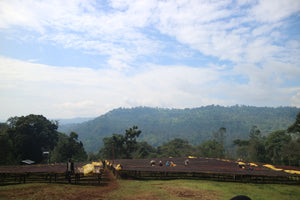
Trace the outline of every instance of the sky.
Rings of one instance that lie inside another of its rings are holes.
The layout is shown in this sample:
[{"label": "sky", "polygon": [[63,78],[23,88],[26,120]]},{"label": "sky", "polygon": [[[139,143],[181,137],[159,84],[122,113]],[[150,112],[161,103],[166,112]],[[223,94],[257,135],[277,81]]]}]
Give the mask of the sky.
[{"label": "sky", "polygon": [[165,108],[191,108],[215,104],[225,106],[242,105],[276,107],[281,106],[293,106],[300,107],[300,0],[148,0],[10,0],[0,0],[0,119],[31,114],[40,114],[50,118],[96,117],[116,108],[123,107],[128,108],[142,106]]}]

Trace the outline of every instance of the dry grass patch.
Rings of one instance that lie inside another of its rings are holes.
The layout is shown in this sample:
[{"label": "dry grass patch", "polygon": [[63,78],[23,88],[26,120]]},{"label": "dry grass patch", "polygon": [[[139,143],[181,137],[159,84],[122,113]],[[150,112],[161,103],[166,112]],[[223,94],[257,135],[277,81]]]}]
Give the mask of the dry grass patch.
[{"label": "dry grass patch", "polygon": [[119,187],[118,183],[113,176],[110,171],[105,171],[103,177],[103,182],[99,185],[84,185],[62,184],[46,184],[42,183],[38,184],[24,184],[5,186],[0,187],[0,200],[20,199],[21,200],[58,200],[56,199],[65,200],[79,200],[83,199],[94,200],[99,200],[106,199],[108,194],[113,191],[118,189]]},{"label": "dry grass patch", "polygon": [[216,191],[202,190],[197,190],[184,187],[176,186],[171,186],[173,187],[167,186],[164,189],[172,196],[176,198],[177,197],[183,199],[199,199],[204,200],[219,199],[220,195],[215,192]]}]

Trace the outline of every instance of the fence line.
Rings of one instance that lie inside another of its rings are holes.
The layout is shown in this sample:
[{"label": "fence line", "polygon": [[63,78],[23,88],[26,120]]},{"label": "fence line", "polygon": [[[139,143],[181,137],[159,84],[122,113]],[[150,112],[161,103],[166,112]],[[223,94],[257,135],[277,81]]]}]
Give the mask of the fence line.
[{"label": "fence line", "polygon": [[[20,184],[31,183],[65,183],[63,184],[69,183],[69,180],[65,173],[41,172],[25,172],[23,173],[0,173],[0,185]],[[70,179],[70,183],[75,184],[100,184],[102,176],[102,173],[98,173],[91,176],[86,176],[85,177],[83,173],[76,173],[73,175],[71,175]]]},{"label": "fence line", "polygon": [[122,170],[118,171],[112,168],[114,174],[118,177],[125,179],[132,178],[130,179],[151,180],[169,180],[176,179],[209,180],[217,181],[232,182],[258,183],[266,183],[287,184],[300,184],[300,176],[272,176],[260,175],[238,174],[213,173],[199,172],[191,172],[169,171],[150,171],[128,170]]}]

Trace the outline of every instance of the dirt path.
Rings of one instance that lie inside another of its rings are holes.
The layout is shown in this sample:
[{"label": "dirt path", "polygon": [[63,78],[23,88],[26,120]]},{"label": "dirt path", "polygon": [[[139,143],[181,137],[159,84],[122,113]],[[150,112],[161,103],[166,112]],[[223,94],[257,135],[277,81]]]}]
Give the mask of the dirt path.
[{"label": "dirt path", "polygon": [[119,184],[111,171],[107,169],[106,170],[105,168],[104,173],[102,177],[102,183],[104,186],[105,191],[110,192],[114,190],[117,190],[119,188]]},{"label": "dirt path", "polygon": [[99,200],[106,199],[106,195],[113,191],[118,189],[119,185],[117,181],[110,170],[105,169],[103,175],[102,182],[98,185],[76,185],[70,184],[72,185],[66,184],[24,184],[9,186],[3,186],[0,190],[0,199],[19,199],[26,200],[30,199],[35,200],[41,200],[45,199],[50,200],[58,199],[69,200],[79,200],[84,199],[95,200]]}]

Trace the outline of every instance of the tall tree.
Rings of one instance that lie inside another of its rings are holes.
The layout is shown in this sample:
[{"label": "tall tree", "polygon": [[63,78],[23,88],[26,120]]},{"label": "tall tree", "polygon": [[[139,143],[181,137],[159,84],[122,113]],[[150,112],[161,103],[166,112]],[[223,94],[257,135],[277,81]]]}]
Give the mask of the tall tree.
[{"label": "tall tree", "polygon": [[287,156],[289,165],[300,166],[300,112],[299,112],[296,117],[296,119],[295,121],[287,130],[291,137],[291,141],[284,147],[282,153]]},{"label": "tall tree", "polygon": [[253,126],[250,131],[249,136],[250,140],[258,140],[262,138],[261,132],[259,128],[257,126]]},{"label": "tall tree", "polygon": [[238,147],[236,151],[238,157],[244,160],[247,160],[249,156],[249,140],[243,140],[237,139],[233,141],[233,145]]},{"label": "tall tree", "polygon": [[139,131],[137,126],[132,126],[134,127],[130,128],[127,130],[126,131],[124,139],[124,143],[126,150],[126,158],[131,158],[131,155],[130,155],[136,148],[137,143],[136,139],[138,138],[141,133],[141,131],[140,129]]},{"label": "tall tree", "polygon": [[81,141],[78,141],[78,137],[77,133],[73,132],[71,132],[69,136],[63,133],[60,133],[58,142],[51,155],[51,161],[54,162],[65,162],[69,159],[67,158],[72,158],[73,161],[86,161],[87,159],[87,154],[84,149],[83,145]]},{"label": "tall tree", "polygon": [[224,127],[220,127],[218,131],[217,132],[213,132],[214,139],[221,145],[224,147],[224,143],[226,132],[226,128]]},{"label": "tall tree", "polygon": [[286,146],[291,140],[291,139],[290,135],[286,134],[286,131],[284,130],[280,130],[270,133],[267,137],[265,142],[265,146],[267,159],[271,159],[269,160],[274,164],[287,164],[283,162],[286,158],[286,156],[283,152],[283,150]]},{"label": "tall tree", "polygon": [[47,120],[44,116],[40,115],[35,115],[31,114],[31,115],[19,117],[10,118],[8,121],[9,128],[7,131],[10,138],[13,144],[14,154],[17,160],[26,159],[31,159],[37,162],[43,161],[42,151],[51,151],[54,147],[58,139],[58,132],[57,134],[58,123]]},{"label": "tall tree", "polygon": [[0,123],[0,160],[0,165],[3,165],[14,164],[15,161],[13,153],[12,154],[13,150],[12,142],[7,133],[7,129],[9,128],[7,124],[5,123]]},{"label": "tall tree", "polygon": [[300,133],[300,112],[299,112],[296,117],[296,121],[286,130],[290,133]]},{"label": "tall tree", "polygon": [[250,131],[249,138],[249,158],[251,161],[260,162],[264,162],[265,160],[265,152],[264,139],[261,134],[261,132],[257,126],[253,126]]},{"label": "tall tree", "polygon": [[205,157],[218,158],[224,158],[224,148],[222,144],[215,139],[211,140],[209,140],[197,146],[197,156]]},{"label": "tall tree", "polygon": [[126,130],[125,132],[125,136],[124,136],[120,134],[114,134],[110,137],[106,137],[103,139],[104,147],[103,147],[99,150],[99,154],[101,158],[128,158],[132,158],[132,153],[136,150],[137,146],[137,142],[136,140],[139,136],[141,133],[137,126],[133,126],[133,127]]},{"label": "tall tree", "polygon": [[283,147],[281,152],[285,157],[286,155],[287,159],[288,165],[293,166],[300,166],[300,138],[296,139],[298,140],[292,140]]},{"label": "tall tree", "polygon": [[132,153],[132,157],[136,159],[150,158],[154,158],[157,157],[157,153],[156,149],[147,143],[148,142],[142,141],[144,142],[138,142],[137,145],[136,150]]},{"label": "tall tree", "polygon": [[159,153],[161,157],[182,157],[192,155],[192,154],[194,151],[193,147],[189,144],[187,140],[184,140],[179,138],[175,138],[169,142],[163,144],[162,146],[158,147],[158,153]]}]

